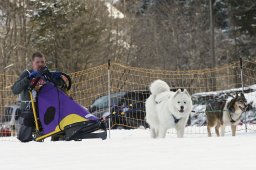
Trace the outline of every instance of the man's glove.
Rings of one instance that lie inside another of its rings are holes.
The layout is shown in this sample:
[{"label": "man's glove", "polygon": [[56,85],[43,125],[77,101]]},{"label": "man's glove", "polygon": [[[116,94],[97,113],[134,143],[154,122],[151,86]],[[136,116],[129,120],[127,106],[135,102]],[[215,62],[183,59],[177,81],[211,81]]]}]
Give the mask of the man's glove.
[{"label": "man's glove", "polygon": [[41,68],[40,68],[39,72],[40,71],[42,75],[50,76],[50,71],[49,73],[48,67],[45,66]]},{"label": "man's glove", "polygon": [[60,72],[51,72],[52,78],[52,79],[57,80],[61,78],[62,73]]},{"label": "man's glove", "polygon": [[29,74],[28,78],[31,79],[41,77],[41,72],[37,71],[33,71]]}]

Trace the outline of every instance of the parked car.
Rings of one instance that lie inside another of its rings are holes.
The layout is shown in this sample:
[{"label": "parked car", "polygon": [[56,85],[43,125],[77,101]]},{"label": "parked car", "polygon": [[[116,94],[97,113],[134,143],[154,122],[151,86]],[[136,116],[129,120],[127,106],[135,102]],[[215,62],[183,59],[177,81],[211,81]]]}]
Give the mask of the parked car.
[{"label": "parked car", "polygon": [[4,107],[4,115],[3,113],[0,127],[0,136],[10,136],[15,133],[16,135],[19,129],[18,117],[20,113],[20,108],[19,104],[13,104]]},{"label": "parked car", "polygon": [[110,112],[112,113],[109,113],[108,102],[108,95],[102,96],[96,99],[88,109],[91,113],[95,115],[104,119],[106,119],[109,115],[111,122],[111,127],[114,128],[127,128],[125,129],[136,128],[142,126],[147,129],[148,125],[145,121],[145,100],[149,97],[150,93],[149,91],[145,90],[138,90],[140,91],[136,91],[122,92],[112,93],[110,96]]},{"label": "parked car", "polygon": [[[90,105],[88,109],[90,113],[91,113],[98,117],[102,117],[104,118],[108,116],[109,115],[108,106],[108,95],[104,95],[106,96],[102,96],[94,100],[92,104]],[[110,94],[110,98],[111,108],[112,109],[119,104],[122,98],[125,94],[125,92],[116,92],[118,93],[114,93]]]}]

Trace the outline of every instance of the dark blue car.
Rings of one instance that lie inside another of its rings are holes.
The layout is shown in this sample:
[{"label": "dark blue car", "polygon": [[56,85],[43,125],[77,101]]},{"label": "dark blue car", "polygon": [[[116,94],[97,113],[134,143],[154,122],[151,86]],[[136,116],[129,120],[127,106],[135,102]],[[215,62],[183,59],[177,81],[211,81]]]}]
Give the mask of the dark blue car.
[{"label": "dark blue car", "polygon": [[104,96],[102,96],[96,99],[89,108],[90,112],[98,117],[105,119],[109,117],[111,121],[111,128],[124,128],[126,129],[137,128],[141,126],[145,128],[149,127],[148,126],[148,125],[145,121],[145,100],[149,97],[150,93],[149,91],[145,90],[140,90],[136,91],[122,92],[112,93],[110,96],[111,105],[110,109],[110,113],[109,114],[108,101],[108,95]]}]

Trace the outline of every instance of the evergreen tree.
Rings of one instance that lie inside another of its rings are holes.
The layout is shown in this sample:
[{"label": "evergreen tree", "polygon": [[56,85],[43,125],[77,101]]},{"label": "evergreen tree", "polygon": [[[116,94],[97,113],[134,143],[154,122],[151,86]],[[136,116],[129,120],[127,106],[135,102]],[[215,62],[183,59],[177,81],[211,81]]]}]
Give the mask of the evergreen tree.
[{"label": "evergreen tree", "polygon": [[247,0],[243,1],[239,0],[228,0],[229,7],[230,27],[230,35],[235,41],[235,50],[234,55],[235,57],[239,57],[248,58],[246,59],[254,58],[256,55],[255,47],[256,35],[256,1],[254,0]]},{"label": "evergreen tree", "polygon": [[53,63],[53,67],[60,69],[63,68],[71,72],[81,70],[96,64],[100,64],[106,62],[108,57],[108,37],[110,29],[110,18],[106,7],[102,1],[98,0],[85,0],[87,1],[75,0],[71,1],[67,0],[38,0],[36,1],[31,1],[34,3],[35,9],[32,14],[30,20],[30,24],[34,26],[34,30],[32,38],[34,47],[42,51],[47,55],[49,60]]}]

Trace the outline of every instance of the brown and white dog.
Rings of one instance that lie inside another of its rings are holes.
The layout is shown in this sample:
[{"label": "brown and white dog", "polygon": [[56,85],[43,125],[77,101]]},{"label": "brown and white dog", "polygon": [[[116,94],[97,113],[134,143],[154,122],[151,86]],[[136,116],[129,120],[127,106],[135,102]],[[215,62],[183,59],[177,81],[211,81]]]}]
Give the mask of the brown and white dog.
[{"label": "brown and white dog", "polygon": [[243,93],[239,94],[241,95],[236,94],[236,96],[231,100],[230,101],[226,100],[227,101],[209,103],[206,107],[207,125],[208,136],[211,137],[211,128],[215,126],[215,131],[218,137],[220,134],[219,130],[221,127],[221,136],[224,136],[225,132],[225,127],[227,126],[231,126],[232,133],[232,137],[236,135],[236,128],[237,126],[240,122],[241,115],[246,109],[247,105],[247,101]]}]

